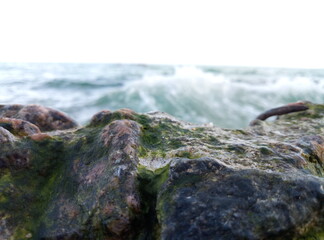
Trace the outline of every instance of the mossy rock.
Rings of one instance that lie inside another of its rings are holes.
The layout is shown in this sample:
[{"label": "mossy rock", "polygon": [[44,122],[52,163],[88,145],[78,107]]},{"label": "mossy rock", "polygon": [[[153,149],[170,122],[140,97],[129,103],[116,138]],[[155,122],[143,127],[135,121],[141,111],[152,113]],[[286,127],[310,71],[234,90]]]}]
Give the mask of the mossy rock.
[{"label": "mossy rock", "polygon": [[[4,124],[0,129],[0,239],[252,239],[322,239],[324,228],[324,136],[324,105],[308,103],[308,111],[283,116],[272,122],[256,121],[255,126],[234,130],[217,128],[209,125],[197,125],[180,121],[169,115],[161,112],[139,114],[127,109],[123,109],[113,112],[106,110],[95,115],[87,126],[76,128],[76,123],[66,130],[55,129],[48,132],[30,131],[25,134],[18,134],[14,128]],[[10,105],[10,107],[1,106],[3,117],[17,116],[19,112],[37,119],[48,119],[45,114],[40,118],[36,115],[28,115],[29,107],[21,112],[22,105]]]}]

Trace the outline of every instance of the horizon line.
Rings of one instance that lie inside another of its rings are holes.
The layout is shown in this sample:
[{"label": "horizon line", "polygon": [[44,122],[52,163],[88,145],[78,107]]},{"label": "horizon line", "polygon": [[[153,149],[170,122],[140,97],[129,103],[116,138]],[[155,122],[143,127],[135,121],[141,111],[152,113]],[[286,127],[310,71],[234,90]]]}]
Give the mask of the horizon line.
[{"label": "horizon line", "polygon": [[149,65],[172,66],[190,66],[213,67],[236,68],[264,68],[287,69],[295,69],[320,70],[324,70],[324,67],[315,67],[299,66],[295,66],[267,65],[256,65],[248,64],[244,65],[234,64],[222,64],[200,63],[168,63],[150,62],[152,63],[138,61],[140,62],[122,61],[6,61],[0,60],[0,64],[100,64],[123,65]]}]

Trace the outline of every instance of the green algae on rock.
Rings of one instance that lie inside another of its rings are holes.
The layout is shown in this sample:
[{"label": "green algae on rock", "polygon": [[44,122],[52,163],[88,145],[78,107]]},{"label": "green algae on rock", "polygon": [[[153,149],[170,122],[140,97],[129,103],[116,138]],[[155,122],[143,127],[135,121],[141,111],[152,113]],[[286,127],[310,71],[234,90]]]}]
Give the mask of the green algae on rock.
[{"label": "green algae on rock", "polygon": [[[324,121],[324,105],[307,103],[308,110],[284,115],[272,122],[255,121],[253,126],[238,130],[222,129],[208,125],[196,125],[180,121],[167,114],[159,112],[139,114],[125,108],[114,112],[105,110],[96,114],[87,126],[76,128],[77,124],[72,120],[54,118],[52,113],[39,105],[37,112],[34,107],[25,108],[21,105],[1,106],[0,116],[7,119],[0,129],[0,239],[221,239],[321,239],[324,231]],[[39,131],[16,127],[17,115],[20,120],[38,127]],[[57,110],[54,116],[62,116]]]}]

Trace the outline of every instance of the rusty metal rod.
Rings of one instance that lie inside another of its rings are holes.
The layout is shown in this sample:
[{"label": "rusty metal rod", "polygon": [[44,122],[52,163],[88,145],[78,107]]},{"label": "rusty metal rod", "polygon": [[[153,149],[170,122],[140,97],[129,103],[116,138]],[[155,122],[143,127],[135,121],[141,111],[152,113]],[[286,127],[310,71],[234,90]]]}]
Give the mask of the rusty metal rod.
[{"label": "rusty metal rod", "polygon": [[270,117],[282,115],[294,112],[304,111],[310,108],[304,103],[302,102],[295,102],[297,103],[292,103],[279,107],[271,109],[257,116],[256,119],[253,121],[252,121],[250,125],[254,125],[254,121],[256,120],[261,120],[263,121]]}]

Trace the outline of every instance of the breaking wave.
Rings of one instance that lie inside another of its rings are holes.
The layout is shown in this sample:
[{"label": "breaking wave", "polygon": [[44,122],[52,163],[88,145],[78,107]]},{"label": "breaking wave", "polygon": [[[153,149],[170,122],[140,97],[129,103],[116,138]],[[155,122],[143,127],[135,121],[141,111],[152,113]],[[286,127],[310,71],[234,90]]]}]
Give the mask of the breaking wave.
[{"label": "breaking wave", "polygon": [[217,126],[231,128],[239,128],[244,127],[261,112],[270,108],[301,100],[306,100],[318,103],[324,103],[324,70],[224,67],[192,66],[176,66],[105,64],[0,64],[0,104],[18,103],[22,104],[35,103],[53,107],[66,112],[81,123],[87,122],[95,112],[105,109],[115,110],[121,108],[129,108],[142,113],[159,110],[173,115],[183,120],[198,123],[212,123]]}]

